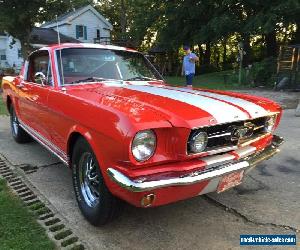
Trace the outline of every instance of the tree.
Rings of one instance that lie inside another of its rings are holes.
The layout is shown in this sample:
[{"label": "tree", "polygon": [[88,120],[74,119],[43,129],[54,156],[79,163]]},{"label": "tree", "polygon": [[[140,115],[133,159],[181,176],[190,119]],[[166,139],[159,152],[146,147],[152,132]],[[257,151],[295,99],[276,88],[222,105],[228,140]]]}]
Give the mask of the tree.
[{"label": "tree", "polygon": [[131,11],[134,6],[134,4],[132,0],[103,0],[98,2],[95,7],[99,12],[109,19],[109,20],[112,24],[114,28],[113,29],[112,35],[115,41],[124,41],[128,39],[128,32],[130,29],[130,22],[128,22],[128,20],[132,20],[132,13]]},{"label": "tree", "polygon": [[136,47],[140,47],[148,34],[151,33],[151,27],[157,23],[156,19],[160,18],[161,13],[156,6],[159,6],[161,1],[147,0],[102,0],[97,2],[95,8],[106,17],[107,17],[112,24],[114,28],[112,34],[114,41],[126,43],[123,45],[131,45]]}]

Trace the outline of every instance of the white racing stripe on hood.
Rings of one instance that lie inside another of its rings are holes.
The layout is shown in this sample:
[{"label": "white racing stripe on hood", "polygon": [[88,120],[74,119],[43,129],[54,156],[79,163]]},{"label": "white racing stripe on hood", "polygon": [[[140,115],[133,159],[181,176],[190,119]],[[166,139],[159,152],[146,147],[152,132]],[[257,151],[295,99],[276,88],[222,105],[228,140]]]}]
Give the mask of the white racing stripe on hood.
[{"label": "white racing stripe on hood", "polygon": [[264,116],[268,115],[268,113],[265,109],[258,105],[254,103],[240,98],[228,96],[222,94],[218,94],[209,92],[194,90],[189,89],[185,88],[177,88],[181,91],[185,91],[184,92],[197,94],[202,95],[204,95],[208,97],[212,97],[217,99],[231,103],[240,107],[247,111],[250,114],[251,118],[255,118]]},{"label": "white racing stripe on hood", "polygon": [[[194,106],[203,110],[210,114],[215,118],[218,123],[226,123],[240,120],[244,120],[248,119],[248,115],[244,112],[237,108],[231,105],[221,101],[216,100],[211,98],[193,94],[193,93],[182,92],[175,89],[168,89],[160,87],[152,86],[147,86],[123,85],[124,88],[132,90],[138,91],[172,99],[178,101]],[[177,108],[173,107],[175,109]]]}]

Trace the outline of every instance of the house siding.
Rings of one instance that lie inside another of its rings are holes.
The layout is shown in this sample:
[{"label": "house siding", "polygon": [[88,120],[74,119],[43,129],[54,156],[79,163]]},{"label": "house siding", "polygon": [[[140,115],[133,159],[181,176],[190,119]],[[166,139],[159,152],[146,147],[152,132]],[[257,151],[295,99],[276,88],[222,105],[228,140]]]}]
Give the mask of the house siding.
[{"label": "house siding", "polygon": [[10,46],[13,39],[11,36],[0,36],[0,50],[1,54],[5,54],[6,56],[6,60],[0,60],[0,68],[9,68],[15,66],[15,69],[20,69],[23,63],[23,58],[19,58],[18,53],[18,52],[21,48],[21,45],[19,40],[17,39],[15,39],[16,43],[11,46]]},{"label": "house siding", "polygon": [[[87,11],[83,13],[79,16],[73,19],[70,24],[65,24],[60,26],[59,28],[59,32],[67,36],[69,36],[77,39],[82,42],[87,43],[94,43],[94,38],[98,37],[97,36],[97,29],[101,30],[100,31],[100,36],[103,37],[110,37],[110,30],[107,30],[107,25],[95,15],[92,11],[88,10]],[[76,38],[76,26],[79,25],[83,25],[87,27],[87,39],[81,38]],[[52,25],[53,26],[48,26],[45,28],[52,28],[56,30],[57,30],[56,26]]]}]

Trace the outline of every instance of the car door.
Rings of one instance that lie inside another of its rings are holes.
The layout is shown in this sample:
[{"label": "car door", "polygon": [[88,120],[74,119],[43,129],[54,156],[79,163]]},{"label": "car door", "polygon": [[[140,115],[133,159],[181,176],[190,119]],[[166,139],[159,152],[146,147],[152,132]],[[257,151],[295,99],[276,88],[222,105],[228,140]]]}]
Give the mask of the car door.
[{"label": "car door", "polygon": [[52,72],[49,54],[48,50],[41,50],[32,54],[29,58],[25,76],[24,75],[24,80],[19,86],[18,100],[20,115],[20,122],[30,130],[30,132],[34,134],[45,143],[50,140],[49,126],[48,117],[48,105],[47,107],[48,102],[49,90],[53,88]]}]

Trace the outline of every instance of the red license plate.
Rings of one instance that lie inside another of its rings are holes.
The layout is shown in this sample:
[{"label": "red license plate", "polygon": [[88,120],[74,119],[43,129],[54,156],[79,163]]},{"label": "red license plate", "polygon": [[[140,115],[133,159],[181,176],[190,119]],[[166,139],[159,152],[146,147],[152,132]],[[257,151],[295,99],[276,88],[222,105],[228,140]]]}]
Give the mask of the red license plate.
[{"label": "red license plate", "polygon": [[241,171],[239,172],[235,172],[230,174],[223,177],[219,183],[217,191],[219,193],[224,192],[226,190],[236,186],[240,184],[241,184],[243,178],[244,172],[245,171]]}]

